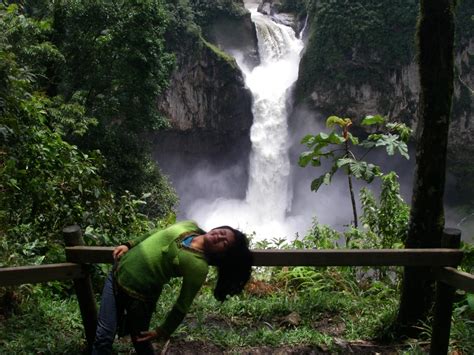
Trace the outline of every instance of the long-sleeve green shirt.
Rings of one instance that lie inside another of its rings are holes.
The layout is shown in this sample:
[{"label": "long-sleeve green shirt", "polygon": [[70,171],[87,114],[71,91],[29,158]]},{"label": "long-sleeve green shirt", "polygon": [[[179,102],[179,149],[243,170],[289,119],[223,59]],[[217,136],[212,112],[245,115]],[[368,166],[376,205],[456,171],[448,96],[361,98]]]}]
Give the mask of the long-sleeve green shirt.
[{"label": "long-sleeve green shirt", "polygon": [[158,298],[163,287],[172,277],[183,277],[180,294],[174,306],[159,329],[171,335],[181,322],[191,306],[194,298],[204,282],[208,272],[208,265],[202,253],[182,245],[183,238],[192,234],[203,234],[204,232],[193,221],[184,221],[175,224],[163,230],[131,240],[128,244],[132,247],[121,259],[116,274],[116,279],[119,286],[132,297],[144,300],[152,300]]}]

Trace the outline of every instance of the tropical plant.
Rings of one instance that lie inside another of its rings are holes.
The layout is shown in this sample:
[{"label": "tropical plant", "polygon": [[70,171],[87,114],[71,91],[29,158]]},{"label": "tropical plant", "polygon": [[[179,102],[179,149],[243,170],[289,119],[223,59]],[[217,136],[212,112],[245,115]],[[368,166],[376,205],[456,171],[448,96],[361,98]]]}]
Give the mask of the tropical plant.
[{"label": "tropical plant", "polygon": [[[84,151],[66,140],[67,136],[84,134],[98,121],[85,115],[86,109],[80,95],[71,97],[67,103],[62,95],[50,96],[43,90],[50,64],[61,63],[62,55],[56,46],[46,40],[52,29],[48,20],[36,20],[23,15],[19,6],[14,4],[8,6],[0,5],[0,29],[5,35],[0,38],[0,236],[2,266],[30,263],[40,263],[45,259],[55,262],[64,256],[57,252],[63,226],[75,223],[93,228],[102,234],[116,238],[148,229],[153,222],[141,213],[148,202],[163,217],[172,214],[171,207],[176,200],[174,194],[168,194],[167,184],[155,184],[160,191],[150,195],[136,196],[126,191],[118,195],[113,193],[102,175],[106,163],[102,154],[96,150]],[[147,169],[158,169],[149,163]]]},{"label": "tropical plant", "polygon": [[402,248],[405,240],[408,227],[409,215],[409,207],[403,200],[400,194],[400,185],[397,179],[396,173],[391,172],[381,177],[382,183],[381,190],[378,203],[376,200],[373,193],[365,187],[361,189],[360,197],[363,213],[361,220],[366,230],[366,235],[363,243],[366,248]]},{"label": "tropical plant", "polygon": [[[75,97],[82,98],[85,115],[97,118],[97,124],[80,137],[70,133],[65,138],[83,150],[100,150],[108,165],[101,173],[116,193],[121,194],[128,190],[138,197],[148,192],[155,196],[150,199],[162,202],[163,210],[154,210],[148,207],[143,211],[152,218],[167,215],[162,212],[173,207],[177,200],[166,179],[157,168],[151,166],[151,145],[145,135],[169,125],[166,119],[158,110],[157,99],[166,89],[174,64],[174,55],[165,48],[165,36],[171,19],[163,1],[158,0],[108,1],[67,1],[54,2],[50,12],[52,19],[52,32],[51,39],[64,56],[64,63],[51,69],[53,79],[48,90],[62,95],[67,103]],[[154,186],[160,186],[162,190],[156,190]]]},{"label": "tropical plant", "polygon": [[[361,121],[361,126],[376,126],[377,132],[369,134],[367,138],[361,141],[349,131],[353,121],[349,118],[341,118],[337,116],[329,116],[326,122],[327,127],[334,129],[328,134],[324,132],[314,135],[306,135],[301,142],[311,150],[301,153],[299,160],[299,165],[305,167],[309,164],[315,167],[321,166],[321,158],[332,158],[332,165],[328,172],[313,180],[311,184],[311,190],[317,192],[322,184],[330,184],[333,175],[341,168],[347,175],[350,197],[353,213],[353,224],[357,229],[358,219],[352,177],[371,183],[375,178],[383,175],[380,166],[362,160],[375,147],[385,147],[387,155],[394,155],[396,151],[409,160],[407,144],[411,134],[411,129],[402,123],[387,122],[386,118],[379,115],[367,116]],[[351,146],[357,146],[367,149],[359,159]],[[342,130],[342,134],[336,133],[335,126]]]}]

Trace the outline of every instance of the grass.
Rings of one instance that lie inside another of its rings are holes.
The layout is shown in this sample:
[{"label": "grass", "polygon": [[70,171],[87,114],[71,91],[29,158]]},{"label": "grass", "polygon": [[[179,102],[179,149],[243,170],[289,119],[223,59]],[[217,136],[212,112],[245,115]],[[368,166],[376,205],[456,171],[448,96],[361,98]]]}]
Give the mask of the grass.
[{"label": "grass", "polygon": [[76,353],[85,346],[85,339],[77,301],[74,296],[63,299],[52,294],[49,290],[47,285],[34,287],[29,297],[23,301],[17,313],[5,319],[0,322],[0,354],[57,354]]},{"label": "grass", "polygon": [[[260,268],[254,274],[254,278],[244,294],[221,303],[213,298],[211,285],[205,285],[193,305],[191,311],[173,336],[172,342],[198,342],[204,344],[212,344],[222,350],[239,352],[245,349],[260,347],[272,348],[305,346],[337,352],[336,338],[347,341],[376,339],[390,324],[396,314],[399,294],[394,287],[378,282],[356,284],[350,280],[351,271],[347,269],[328,268],[323,270],[311,268],[299,269],[295,274],[291,268],[271,269]],[[53,285],[33,286],[15,314],[0,321],[0,353],[31,354],[55,354],[78,353],[86,346],[76,297],[64,295],[71,291],[66,289],[59,290]],[[455,308],[451,340],[451,348],[465,354],[474,352],[472,310],[465,302]],[[181,284],[176,281],[165,288],[152,321],[152,326],[158,325],[172,306]],[[416,354],[423,353],[422,343],[412,340],[399,352],[405,354]],[[117,352],[128,352],[132,347],[126,339],[115,344]],[[429,325],[424,334],[429,337]],[[292,279],[296,274],[298,282]]]}]

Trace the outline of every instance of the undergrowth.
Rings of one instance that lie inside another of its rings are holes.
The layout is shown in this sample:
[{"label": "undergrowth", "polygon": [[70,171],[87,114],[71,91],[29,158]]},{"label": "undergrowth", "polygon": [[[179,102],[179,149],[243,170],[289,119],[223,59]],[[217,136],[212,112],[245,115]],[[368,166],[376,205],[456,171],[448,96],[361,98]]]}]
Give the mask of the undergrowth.
[{"label": "undergrowth", "polygon": [[[214,344],[224,351],[237,351],[251,347],[270,347],[307,345],[334,352],[338,351],[336,339],[348,341],[377,339],[392,322],[396,314],[399,295],[397,289],[378,282],[361,284],[348,288],[343,287],[339,289],[329,282],[323,287],[312,272],[326,273],[326,270],[309,270],[314,284],[307,283],[302,287],[291,282],[291,269],[285,268],[274,270],[259,268],[254,274],[254,278],[242,296],[231,298],[221,304],[212,297],[212,282],[205,286],[195,301],[189,314],[173,336],[171,341],[197,341]],[[0,321],[0,354],[64,354],[77,353],[85,348],[85,339],[76,297],[72,296],[66,298],[50,291],[51,285],[34,286],[29,299],[25,300],[14,314]],[[474,353],[474,309],[464,300],[455,305],[451,335],[451,349],[463,354]],[[174,282],[164,290],[152,321],[152,326],[158,325],[174,302],[181,282]],[[425,330],[421,339],[407,341],[401,353],[408,354],[424,353],[421,346],[429,341],[430,324],[424,324]],[[128,353],[132,347],[128,338],[115,343],[115,351]],[[331,269],[324,277],[347,277],[347,270]],[[290,279],[282,281],[282,274],[286,274]]]},{"label": "undergrowth", "polygon": [[[215,300],[212,293],[216,275],[213,269],[184,321],[173,335],[171,342],[183,341],[188,342],[197,341],[215,346],[223,351],[240,352],[253,347],[307,346],[331,353],[340,352],[341,338],[345,342],[360,340],[391,341],[400,354],[420,354],[425,352],[431,333],[431,320],[419,326],[424,330],[418,340],[409,339],[403,341],[391,337],[389,330],[398,308],[401,268],[325,267],[256,267],[250,282],[241,296],[232,297],[222,303]],[[85,339],[78,306],[71,284],[55,282],[37,286],[25,285],[7,290],[11,299],[16,294],[22,295],[16,306],[9,308],[10,314],[0,311],[0,354],[63,354],[78,353],[85,348]],[[390,209],[387,204],[399,203],[396,179],[386,179],[378,203],[370,193],[362,191],[362,200],[364,229],[351,229],[342,234],[316,222],[304,237],[293,240],[268,240],[252,244],[253,249],[280,248],[365,248],[398,247],[401,243],[400,237],[394,238],[393,230],[400,236],[399,229],[385,228],[388,219],[402,227],[408,215],[407,208]],[[474,296],[458,293],[453,315],[450,343],[450,351],[460,354],[474,354]],[[171,308],[179,292],[180,280],[176,279],[165,286],[152,321],[152,327],[157,326]],[[461,269],[473,273],[473,246],[464,245],[466,255]],[[100,282],[108,269],[105,265],[94,269],[95,290],[100,291]],[[130,352],[131,344],[125,337],[113,345],[119,353]],[[381,212],[390,210],[389,215]]]}]

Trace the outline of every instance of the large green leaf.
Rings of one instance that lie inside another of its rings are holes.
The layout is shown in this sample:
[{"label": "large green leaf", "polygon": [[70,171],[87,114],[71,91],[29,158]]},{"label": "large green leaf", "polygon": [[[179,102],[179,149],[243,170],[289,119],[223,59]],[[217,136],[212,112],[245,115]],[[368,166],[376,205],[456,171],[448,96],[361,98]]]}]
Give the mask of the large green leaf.
[{"label": "large green leaf", "polygon": [[372,164],[367,164],[367,167],[365,171],[364,170],[363,178],[366,182],[371,183],[376,176],[381,176],[382,174],[380,167],[376,165]]},{"label": "large green leaf", "polygon": [[406,143],[409,139],[410,138],[412,133],[412,129],[408,127],[403,123],[387,123],[387,128],[398,133],[399,134],[402,141]]},{"label": "large green leaf", "polygon": [[339,168],[343,167],[343,166],[351,164],[357,162],[353,159],[349,158],[341,158],[336,161],[336,166]]},{"label": "large green leaf", "polygon": [[315,142],[315,137],[312,135],[307,135],[301,140],[301,144],[304,144],[310,148]]},{"label": "large green leaf", "polygon": [[383,134],[379,133],[373,133],[375,134],[370,134],[367,138],[368,141],[376,141],[382,138]]},{"label": "large green leaf", "polygon": [[362,120],[361,125],[364,126],[372,125],[377,124],[383,124],[386,120],[383,116],[379,115],[368,115]]},{"label": "large green leaf", "polygon": [[406,158],[407,160],[409,159],[408,148],[406,143],[404,142],[398,142],[397,147],[398,150],[400,154]]},{"label": "large green leaf", "polygon": [[351,142],[353,145],[357,145],[359,144],[359,140],[358,137],[353,136],[351,133],[348,133],[348,137]]},{"label": "large green leaf", "polygon": [[313,159],[311,161],[311,165],[315,167],[317,167],[321,166],[321,161],[319,157],[313,157]]},{"label": "large green leaf", "polygon": [[326,142],[328,139],[329,135],[327,133],[323,132],[319,133],[316,137],[316,140],[319,142]]},{"label": "large green leaf", "polygon": [[311,191],[317,192],[322,184],[323,184],[325,175],[322,175],[312,181],[311,186]]},{"label": "large green leaf", "polygon": [[348,118],[342,118],[333,115],[333,116],[328,117],[326,121],[326,126],[328,127],[332,127],[335,125],[342,127],[345,127],[351,124],[352,124],[352,120]]},{"label": "large green leaf", "polygon": [[337,116],[333,115],[331,116],[329,116],[326,121],[326,126],[328,127],[332,127],[335,125],[342,126],[340,127],[344,126],[344,119],[341,118]]},{"label": "large green leaf", "polygon": [[328,140],[329,142],[333,144],[341,144],[345,142],[345,138],[340,135],[334,132],[333,132],[329,135]]},{"label": "large green leaf", "polygon": [[359,162],[352,160],[349,164],[349,170],[351,174],[352,175],[358,179],[362,179],[364,173],[367,168],[367,163],[365,162]]},{"label": "large green leaf", "polygon": [[375,147],[376,143],[377,142],[366,140],[360,143],[361,148],[362,147],[368,149]]},{"label": "large green leaf", "polygon": [[474,311],[474,294],[467,294],[467,300],[469,307],[472,310],[470,311]]},{"label": "large green leaf", "polygon": [[337,167],[333,166],[331,170],[328,172],[320,176],[312,181],[311,186],[311,191],[317,192],[323,183],[324,184],[329,185],[331,182],[332,177],[337,170]]},{"label": "large green leaf", "polygon": [[381,175],[381,171],[379,167],[373,164],[369,164],[364,161],[357,161],[353,159],[346,158],[339,160],[340,166],[347,165],[349,166],[349,173],[355,177],[355,178],[363,180],[369,183],[372,182],[375,177]]},{"label": "large green leaf", "polygon": [[314,155],[313,151],[306,151],[301,154],[300,155],[298,163],[301,167],[306,167],[312,159]]},{"label": "large green leaf", "polygon": [[389,155],[394,155],[396,149],[397,150],[398,150],[400,154],[406,158],[407,159],[409,159],[408,150],[406,143],[400,140],[398,135],[394,135],[390,133],[386,135],[382,135],[380,139],[375,143],[377,147],[381,146],[385,146],[386,150]]}]

